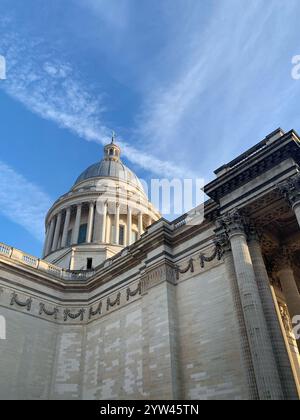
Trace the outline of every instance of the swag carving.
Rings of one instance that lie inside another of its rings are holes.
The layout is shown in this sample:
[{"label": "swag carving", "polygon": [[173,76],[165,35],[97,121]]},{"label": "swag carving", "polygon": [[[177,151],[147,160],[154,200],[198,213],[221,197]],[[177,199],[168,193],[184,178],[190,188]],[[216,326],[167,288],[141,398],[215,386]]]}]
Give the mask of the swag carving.
[{"label": "swag carving", "polygon": [[40,306],[39,315],[43,315],[44,314],[48,316],[53,316],[56,321],[58,316],[59,310],[58,308],[54,308],[53,310],[48,310],[45,305],[44,303],[40,303]]},{"label": "swag carving", "polygon": [[218,242],[215,243],[215,248],[211,255],[209,256],[204,255],[206,254],[201,253],[200,256],[200,260],[201,268],[204,268],[206,262],[211,262],[215,260],[216,258],[219,262],[222,258],[223,254],[223,250],[221,244]]},{"label": "swag carving", "polygon": [[32,298],[29,298],[25,301],[21,301],[18,299],[18,295],[14,292],[12,295],[11,301],[10,304],[12,306],[16,304],[18,306],[22,307],[26,307],[27,309],[27,311],[31,311],[32,302]]},{"label": "swag carving", "polygon": [[84,319],[85,309],[81,309],[76,313],[75,314],[70,311],[69,309],[65,309],[64,314],[64,321],[66,322],[68,319],[69,318],[73,320],[80,318],[80,321],[83,321]]},{"label": "swag carving", "polygon": [[194,273],[194,260],[191,258],[186,268],[182,269],[177,265],[176,265],[175,269],[176,273],[176,277],[178,281],[180,277],[180,274],[185,274],[190,271],[192,273]]},{"label": "swag carving", "polygon": [[127,301],[131,300],[130,299],[130,297],[134,297],[139,294],[139,296],[142,292],[142,284],[140,281],[138,285],[136,289],[137,290],[131,291],[130,287],[128,287],[126,292],[127,296]]},{"label": "swag carving", "polygon": [[108,297],[107,302],[107,310],[108,312],[110,308],[116,306],[116,305],[118,306],[120,305],[121,293],[119,292],[115,300],[113,301],[111,301],[110,297]]}]

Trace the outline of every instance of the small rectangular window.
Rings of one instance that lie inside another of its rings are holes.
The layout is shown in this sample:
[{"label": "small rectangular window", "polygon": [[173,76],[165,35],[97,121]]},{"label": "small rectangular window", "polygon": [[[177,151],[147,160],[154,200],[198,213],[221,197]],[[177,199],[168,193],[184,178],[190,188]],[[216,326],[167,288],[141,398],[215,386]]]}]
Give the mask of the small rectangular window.
[{"label": "small rectangular window", "polygon": [[73,229],[69,230],[67,236],[67,240],[66,245],[67,247],[71,245],[72,237],[72,230]]},{"label": "small rectangular window", "polygon": [[93,262],[93,259],[91,258],[87,258],[87,270],[91,270],[93,268],[93,264],[92,266]]},{"label": "small rectangular window", "polygon": [[86,242],[87,228],[87,224],[84,224],[80,226],[78,242],[78,244],[81,244]]},{"label": "small rectangular window", "polygon": [[124,225],[120,225],[119,234],[119,245],[120,245],[124,246],[125,240],[125,227]]}]

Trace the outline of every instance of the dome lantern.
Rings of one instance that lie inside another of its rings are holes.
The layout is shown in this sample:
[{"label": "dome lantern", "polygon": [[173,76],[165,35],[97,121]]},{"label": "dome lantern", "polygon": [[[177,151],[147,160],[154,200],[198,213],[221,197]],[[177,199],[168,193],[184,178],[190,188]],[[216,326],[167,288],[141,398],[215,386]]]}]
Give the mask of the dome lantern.
[{"label": "dome lantern", "polygon": [[111,143],[105,146],[104,149],[104,158],[105,160],[114,161],[120,161],[121,151],[120,147],[115,143],[116,137],[115,133],[113,131]]}]

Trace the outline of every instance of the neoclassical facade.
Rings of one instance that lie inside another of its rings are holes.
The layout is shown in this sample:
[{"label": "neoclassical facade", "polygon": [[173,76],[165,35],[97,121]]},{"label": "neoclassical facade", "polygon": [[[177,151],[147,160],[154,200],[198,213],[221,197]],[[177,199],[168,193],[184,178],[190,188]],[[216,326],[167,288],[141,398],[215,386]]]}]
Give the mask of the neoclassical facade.
[{"label": "neoclassical facade", "polygon": [[[300,313],[300,139],[294,129],[286,133],[278,129],[240,156],[215,171],[216,178],[204,187],[208,197],[203,224],[188,224],[189,214],[171,222],[164,220],[149,202],[137,177],[122,163],[119,148],[114,142],[106,146],[103,160],[87,169],[78,179],[72,189],[55,203],[46,216],[46,237],[42,260],[4,244],[0,245],[0,315],[6,318],[7,340],[0,340],[0,398],[41,399],[175,399],[202,400],[207,399],[298,400],[300,393],[300,362],[296,323]],[[116,188],[110,188],[111,180]]]}]

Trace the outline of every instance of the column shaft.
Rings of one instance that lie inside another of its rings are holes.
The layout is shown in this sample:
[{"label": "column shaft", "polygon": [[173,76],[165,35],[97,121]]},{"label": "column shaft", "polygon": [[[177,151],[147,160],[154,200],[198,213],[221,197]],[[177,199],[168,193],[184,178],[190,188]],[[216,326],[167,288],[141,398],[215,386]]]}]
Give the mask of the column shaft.
[{"label": "column shaft", "polygon": [[107,213],[108,207],[107,203],[104,203],[103,207],[102,222],[102,229],[101,242],[104,243],[106,242],[106,238],[107,222]]},{"label": "column shaft", "polygon": [[265,265],[259,241],[255,238],[252,238],[249,243],[249,248],[259,292],[261,299],[266,320],[272,343],[280,377],[283,387],[285,399],[298,399],[299,397],[297,385],[297,380],[295,377],[291,366],[293,362],[290,358],[289,352],[278,315],[278,312],[276,308],[277,302],[275,302],[273,296],[269,281],[269,277]]},{"label": "column shaft", "polygon": [[75,223],[73,231],[72,240],[72,244],[76,244],[78,243],[79,233],[81,222],[82,204],[78,204],[77,207]]},{"label": "column shaft", "polygon": [[143,231],[143,214],[141,211],[138,216],[138,234],[139,240],[140,238],[144,232]]},{"label": "column shaft", "polygon": [[127,216],[127,246],[128,246],[132,244],[132,211],[130,207],[128,205]]},{"label": "column shaft", "polygon": [[69,228],[71,213],[71,207],[70,207],[66,209],[66,215],[65,220],[63,233],[62,240],[62,248],[66,247],[67,241],[67,239]]},{"label": "column shaft", "polygon": [[281,284],[291,318],[295,316],[300,315],[300,296],[298,288],[295,280],[294,273],[292,268],[287,266],[287,267],[283,268],[278,272],[278,276]]},{"label": "column shaft", "polygon": [[46,229],[45,236],[43,251],[43,252],[42,256],[44,257],[46,255],[47,249],[49,238],[49,233],[50,225],[48,225]]},{"label": "column shaft", "polygon": [[115,236],[114,240],[115,244],[119,245],[120,231],[120,206],[118,202],[116,206],[115,223]]},{"label": "column shaft", "polygon": [[56,221],[56,224],[54,236],[52,247],[52,251],[53,251],[57,250],[58,246],[59,235],[61,226],[62,212],[58,213]]},{"label": "column shaft", "polygon": [[234,264],[233,256],[231,250],[227,250],[224,255],[224,260],[227,274],[230,281],[231,292],[239,326],[240,340],[240,344],[243,367],[244,369],[247,381],[246,386],[248,386],[247,395],[249,400],[258,400],[259,398],[256,382],[255,374],[251,354],[249,342],[245,322],[241,300],[239,292],[238,281],[236,275]]},{"label": "column shaft", "polygon": [[252,358],[259,395],[261,400],[280,400],[284,398],[276,363],[268,330],[256,282],[255,275],[245,234],[243,233],[236,233],[230,236],[230,240],[234,261],[235,268],[244,316]]},{"label": "column shaft", "polygon": [[93,239],[93,234],[94,218],[95,208],[95,204],[93,201],[91,204],[90,202],[89,213],[88,224],[87,231],[86,243],[91,243]]},{"label": "column shaft", "polygon": [[48,239],[46,253],[45,255],[48,255],[51,251],[52,247],[53,239],[55,224],[55,217],[53,217],[50,223],[50,226],[48,235]]}]

